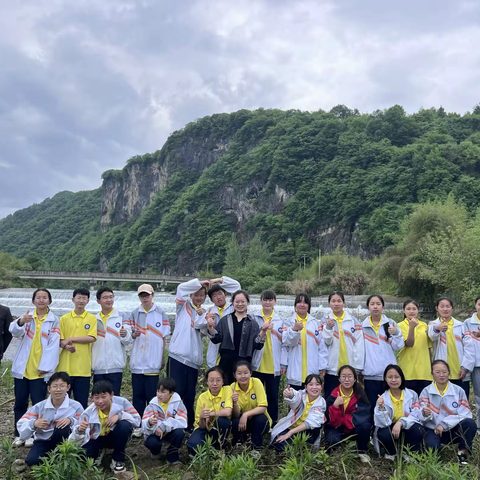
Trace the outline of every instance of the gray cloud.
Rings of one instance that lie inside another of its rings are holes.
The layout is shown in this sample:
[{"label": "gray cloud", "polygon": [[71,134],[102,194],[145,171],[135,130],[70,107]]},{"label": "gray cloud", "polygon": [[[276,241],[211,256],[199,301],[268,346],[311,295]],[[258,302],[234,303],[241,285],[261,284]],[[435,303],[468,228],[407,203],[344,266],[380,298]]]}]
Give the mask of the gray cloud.
[{"label": "gray cloud", "polygon": [[14,1],[3,8],[0,20],[0,55],[3,59],[0,86],[0,217],[64,190],[92,189],[100,185],[101,172],[111,168],[121,168],[129,157],[160,148],[170,132],[201,116],[243,108],[328,109],[340,103],[366,112],[400,103],[409,111],[438,106],[463,113],[479,101],[477,89],[480,79],[480,34],[478,2],[438,0],[393,2],[344,0],[325,2],[310,0],[268,0],[227,2],[222,0],[169,2],[146,0],[79,0],[73,3],[62,0]]}]

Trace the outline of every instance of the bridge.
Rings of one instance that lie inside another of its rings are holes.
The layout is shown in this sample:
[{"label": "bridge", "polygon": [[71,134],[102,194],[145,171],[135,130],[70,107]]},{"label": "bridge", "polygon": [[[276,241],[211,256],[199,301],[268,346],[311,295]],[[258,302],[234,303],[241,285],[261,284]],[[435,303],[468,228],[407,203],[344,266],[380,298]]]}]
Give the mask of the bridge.
[{"label": "bridge", "polygon": [[101,272],[82,272],[60,271],[15,271],[16,275],[22,279],[60,280],[77,280],[86,281],[93,287],[104,282],[125,282],[146,283],[156,285],[157,289],[164,289],[167,284],[179,284],[192,279],[192,277],[182,276],[174,276],[154,274],[109,273]]}]

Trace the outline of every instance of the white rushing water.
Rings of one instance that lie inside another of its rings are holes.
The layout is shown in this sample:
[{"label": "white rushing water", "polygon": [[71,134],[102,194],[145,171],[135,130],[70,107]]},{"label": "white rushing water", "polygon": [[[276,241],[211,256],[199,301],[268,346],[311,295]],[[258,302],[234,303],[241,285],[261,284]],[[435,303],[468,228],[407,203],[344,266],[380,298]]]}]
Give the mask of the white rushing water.
[{"label": "white rushing water", "polygon": [[[13,315],[24,315],[28,309],[32,310],[34,307],[32,303],[32,295],[35,289],[27,288],[0,289],[0,304],[4,305],[9,307]],[[50,289],[53,301],[50,308],[58,317],[73,310],[72,295],[73,290]],[[121,311],[129,313],[140,304],[136,291],[115,291],[115,307]],[[170,315],[175,315],[175,295],[166,293],[156,293],[154,302],[158,304]],[[278,298],[275,310],[284,318],[289,318],[294,312],[294,296]],[[312,313],[319,317],[323,314],[331,312],[326,299],[312,299]],[[361,305],[357,302],[353,304],[349,303],[347,298],[347,306],[346,310],[359,318],[365,317],[368,313],[363,301]],[[87,310],[94,314],[100,312],[100,306],[96,303],[95,291],[92,291]],[[251,295],[251,303],[248,310],[252,313],[260,308],[259,295]],[[208,309],[212,304],[208,298],[205,305]]]}]

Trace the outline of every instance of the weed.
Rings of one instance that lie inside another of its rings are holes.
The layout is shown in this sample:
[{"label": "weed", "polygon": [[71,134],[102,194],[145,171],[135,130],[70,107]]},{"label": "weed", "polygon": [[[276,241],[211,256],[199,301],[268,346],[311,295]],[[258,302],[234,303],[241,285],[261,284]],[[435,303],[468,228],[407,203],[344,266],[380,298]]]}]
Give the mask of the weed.
[{"label": "weed", "polygon": [[1,445],[1,461],[0,463],[2,466],[4,478],[7,480],[13,480],[13,464],[15,460],[15,455],[12,443],[9,439],[3,439]]}]

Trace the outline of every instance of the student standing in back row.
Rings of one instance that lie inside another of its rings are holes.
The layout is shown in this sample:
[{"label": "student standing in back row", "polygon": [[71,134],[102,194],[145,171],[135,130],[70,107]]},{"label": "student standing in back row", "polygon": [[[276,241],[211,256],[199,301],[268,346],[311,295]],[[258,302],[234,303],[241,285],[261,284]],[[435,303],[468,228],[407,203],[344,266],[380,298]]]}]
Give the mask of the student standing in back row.
[{"label": "student standing in back row", "polygon": [[52,299],[50,292],[45,289],[38,289],[33,293],[32,302],[36,306],[32,316],[29,309],[22,318],[10,323],[10,330],[13,336],[20,339],[20,343],[12,365],[12,373],[14,380],[15,404],[14,403],[15,431],[16,438],[13,443],[14,446],[20,446],[25,442],[27,447],[32,447],[34,438],[25,437],[21,440],[16,425],[20,418],[24,415],[28,408],[29,396],[33,406],[45,399],[47,391],[47,382],[54,372],[58,362],[60,335],[59,320],[49,309]]},{"label": "student standing in back row", "polygon": [[175,390],[184,402],[188,415],[188,431],[193,431],[195,416],[194,403],[199,369],[203,362],[203,348],[202,337],[200,329],[205,325],[205,313],[202,306],[206,298],[206,292],[210,285],[210,280],[200,281],[196,278],[178,285],[176,296],[176,314],[174,331],[169,346],[169,355],[167,365],[167,375],[175,380]]},{"label": "student standing in back row", "polygon": [[337,291],[330,294],[328,300],[332,313],[327,315],[322,318],[323,335],[328,352],[328,364],[324,387],[325,397],[328,398],[332,392],[339,384],[337,373],[340,367],[344,365],[351,365],[358,374],[364,370],[364,360],[365,352],[363,332],[361,324],[356,318],[344,310],[345,304],[345,298],[342,292]]},{"label": "student standing in back row", "polygon": [[[231,302],[227,302],[227,293],[233,293],[241,289],[240,283],[233,279],[226,276],[211,280],[210,283],[212,285],[208,292],[208,296],[215,305],[209,309],[205,317],[205,328],[207,328],[207,322],[213,319],[216,326],[221,318],[233,312],[234,310]],[[206,358],[207,366],[210,368],[218,364],[218,358],[219,344],[209,343]]]},{"label": "student standing in back row", "polygon": [[469,397],[469,382],[464,381],[465,378],[473,369],[475,361],[475,353],[471,335],[468,331],[464,323],[457,320],[452,317],[453,307],[453,303],[448,297],[442,297],[436,301],[436,309],[439,315],[437,319],[429,323],[428,328],[428,334],[433,343],[433,360],[442,360],[448,363],[451,373],[451,382],[456,385],[464,389],[467,397]]},{"label": "student standing in back row", "polygon": [[262,308],[254,316],[260,328],[267,324],[265,343],[263,349],[255,351],[252,360],[252,365],[254,372],[254,377],[260,379],[264,386],[266,392],[268,405],[268,413],[273,423],[276,423],[278,416],[278,402],[279,388],[281,375],[285,373],[287,362],[287,348],[282,343],[283,327],[284,321],[275,311],[276,297],[274,292],[270,290],[266,290],[261,294],[260,301]]},{"label": "student standing in back row", "polygon": [[101,310],[97,315],[97,339],[92,348],[92,368],[94,375],[93,383],[103,380],[108,381],[112,384],[114,395],[120,396],[123,372],[126,365],[126,346],[132,343],[131,323],[128,319],[128,316],[114,308],[114,295],[113,290],[107,287],[102,287],[96,292],[97,303],[101,306]]},{"label": "student standing in back row", "polygon": [[295,312],[293,316],[284,322],[284,326],[282,338],[284,346],[288,347],[288,365],[286,374],[287,378],[287,383],[296,390],[303,389],[306,377],[312,374],[324,376],[327,365],[327,351],[322,337],[320,323],[314,316],[310,315],[311,307],[311,300],[308,294],[301,293],[296,296],[294,304]]},{"label": "student standing in back row", "polygon": [[72,301],[75,306],[74,310],[65,315],[60,318],[60,333],[61,337],[60,346],[62,349],[59,360],[58,371],[64,371],[70,375],[72,393],[75,400],[82,404],[83,408],[87,408],[88,403],[92,361],[91,348],[97,337],[97,320],[95,316],[84,309],[89,302],[90,292],[87,288],[77,288],[73,293]]},{"label": "student standing in back row", "polygon": [[[154,304],[154,290],[151,285],[143,284],[138,289],[138,294],[141,304],[130,314],[134,329],[132,335],[133,339],[133,346],[130,361],[130,367],[132,375],[132,403],[139,415],[143,417],[144,410],[150,401],[156,394],[160,371],[163,366],[163,360],[165,340],[170,334],[171,329],[167,314],[159,305]],[[140,438],[142,434],[141,428],[136,428],[132,436]]]}]

